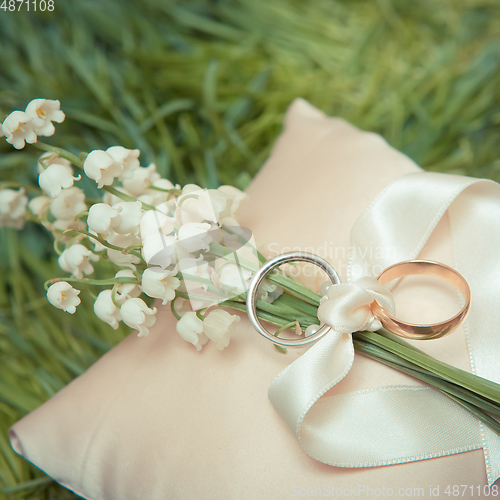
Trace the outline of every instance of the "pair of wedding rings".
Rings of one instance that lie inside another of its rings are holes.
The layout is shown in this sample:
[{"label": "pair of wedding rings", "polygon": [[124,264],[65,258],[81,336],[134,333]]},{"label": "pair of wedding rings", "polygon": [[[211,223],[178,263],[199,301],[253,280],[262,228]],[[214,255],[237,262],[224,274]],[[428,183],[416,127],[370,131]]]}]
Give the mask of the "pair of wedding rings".
[{"label": "pair of wedding rings", "polygon": [[[439,278],[453,285],[463,296],[465,304],[455,316],[443,322],[432,324],[418,324],[408,323],[397,319],[390,315],[375,302],[371,304],[372,313],[380,322],[385,329],[403,338],[426,340],[439,338],[449,334],[459,326],[465,318],[469,310],[471,293],[467,282],[457,271],[450,267],[433,261],[419,260],[412,260],[398,263],[386,268],[376,279],[381,285],[385,285],[397,279],[412,275],[424,275]],[[288,339],[277,337],[268,331],[261,323],[257,315],[256,306],[256,296],[259,285],[270,271],[283,264],[291,262],[304,261],[317,265],[326,273],[333,285],[341,283],[339,276],[333,267],[324,259],[314,254],[301,252],[293,252],[280,255],[270,260],[256,272],[250,283],[247,294],[247,313],[251,322],[259,333],[277,345],[289,347],[302,347],[318,340],[328,332],[330,327],[324,324],[313,334],[306,338]]]}]

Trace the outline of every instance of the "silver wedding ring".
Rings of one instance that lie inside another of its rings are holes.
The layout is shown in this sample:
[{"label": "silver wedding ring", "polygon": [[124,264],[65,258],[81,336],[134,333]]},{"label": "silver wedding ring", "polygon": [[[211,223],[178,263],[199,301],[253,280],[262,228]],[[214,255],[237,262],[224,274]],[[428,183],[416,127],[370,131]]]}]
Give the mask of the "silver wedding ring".
[{"label": "silver wedding ring", "polygon": [[268,261],[259,269],[253,277],[249,285],[246,302],[248,317],[257,331],[263,336],[275,344],[286,347],[303,347],[318,340],[324,336],[330,329],[329,325],[324,324],[313,334],[306,338],[290,339],[284,339],[276,336],[271,333],[260,323],[256,309],[257,291],[260,284],[268,273],[274,268],[286,263],[301,261],[308,262],[316,265],[324,271],[333,284],[340,284],[341,281],[336,271],[325,259],[313,254],[302,252],[291,252],[279,255]]}]

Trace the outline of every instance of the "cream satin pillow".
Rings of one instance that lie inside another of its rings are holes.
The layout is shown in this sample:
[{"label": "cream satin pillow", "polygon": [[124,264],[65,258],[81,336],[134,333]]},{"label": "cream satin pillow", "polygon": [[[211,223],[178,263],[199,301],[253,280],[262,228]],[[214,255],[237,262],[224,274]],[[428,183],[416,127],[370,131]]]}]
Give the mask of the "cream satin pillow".
[{"label": "cream satin pillow", "polygon": [[[364,469],[341,469],[318,463],[306,454],[271,407],[266,391],[275,377],[302,352],[293,349],[283,356],[253,329],[244,314],[229,347],[222,352],[207,344],[200,353],[178,336],[170,310],[163,308],[149,338],[131,335],[60,392],[11,428],[10,439],[15,450],[62,484],[88,500],[233,499],[281,499],[344,490],[344,495],[362,498],[388,498],[383,492],[392,487],[395,497],[401,487],[414,496],[429,497],[439,489],[441,497],[447,485],[485,486],[486,480],[482,450],[406,464]],[[339,118],[330,118],[299,98],[288,109],[284,130],[271,155],[247,191],[249,196],[238,217],[242,225],[251,228],[268,257],[293,249],[325,253],[344,279],[349,249],[349,228],[384,186],[401,175],[419,169],[410,159],[390,147],[379,135],[361,131]],[[424,321],[446,316],[458,307],[444,291],[421,282],[418,295],[410,286],[401,287],[396,298],[399,317]],[[417,384],[414,380],[357,354],[351,373],[331,391],[341,393],[391,384]],[[419,347],[444,360],[469,371],[468,354],[462,331],[439,341],[419,343]],[[425,249],[423,257],[450,263],[447,217],[444,217]]]}]

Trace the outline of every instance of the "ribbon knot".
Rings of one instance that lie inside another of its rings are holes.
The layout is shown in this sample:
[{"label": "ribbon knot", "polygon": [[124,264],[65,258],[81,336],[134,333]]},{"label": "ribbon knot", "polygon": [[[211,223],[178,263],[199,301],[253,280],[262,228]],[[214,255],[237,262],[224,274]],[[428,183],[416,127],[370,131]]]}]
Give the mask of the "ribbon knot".
[{"label": "ribbon knot", "polygon": [[318,317],[322,324],[326,323],[334,330],[340,333],[350,333],[364,330],[375,331],[380,329],[382,325],[374,316],[370,306],[375,301],[392,316],[395,312],[395,304],[392,295],[387,288],[379,284],[375,278],[367,276],[350,283],[344,283],[331,286],[321,300],[318,310]]}]

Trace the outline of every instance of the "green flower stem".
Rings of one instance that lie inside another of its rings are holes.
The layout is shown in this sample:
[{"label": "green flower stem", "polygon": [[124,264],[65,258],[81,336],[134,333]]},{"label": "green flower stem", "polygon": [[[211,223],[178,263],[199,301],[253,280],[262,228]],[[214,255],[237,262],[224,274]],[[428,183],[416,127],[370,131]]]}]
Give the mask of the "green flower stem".
[{"label": "green flower stem", "polygon": [[180,321],[181,317],[177,312],[175,309],[175,301],[178,297],[178,295],[177,294],[174,298],[170,303],[171,311],[174,316],[178,321],[179,319]]},{"label": "green flower stem", "polygon": [[[259,318],[270,323],[275,325],[281,327],[291,322],[290,321],[266,312],[265,311],[257,310],[257,314]],[[240,311],[246,312],[246,304],[244,303],[228,300],[230,301],[225,301],[218,304],[221,307],[226,307],[234,309]]]},{"label": "green flower stem", "polygon": [[[283,326],[279,328],[278,329],[274,334],[275,337],[278,337],[279,334],[286,329],[294,327],[296,325],[296,321],[292,321]],[[287,353],[287,349],[283,347],[276,344],[273,344],[276,349],[280,352],[285,354]]]},{"label": "green flower stem", "polygon": [[98,285],[103,286],[119,284],[139,284],[139,281],[137,279],[130,277],[118,277],[100,280],[98,279],[81,278],[63,277],[59,278],[54,278],[46,281],[44,285],[45,290],[47,290],[49,286],[57,282],[80,283],[91,285]]},{"label": "green flower stem", "polygon": [[319,322],[317,319],[317,310],[318,308],[307,303],[306,303],[294,295],[290,293],[286,290],[284,293],[274,300],[273,305],[277,306],[278,305],[284,304],[297,310],[314,318]]},{"label": "green flower stem", "polygon": [[403,369],[408,369],[412,371],[412,375],[432,385],[437,386],[445,392],[450,393],[479,407],[487,412],[500,415],[500,403],[483,397],[468,389],[458,384],[449,381],[415,364],[403,359],[396,355],[369,343],[357,340],[354,336],[353,341],[356,349],[360,352],[392,366],[403,371]]},{"label": "green flower stem", "polygon": [[460,385],[492,401],[500,401],[500,385],[478,376],[439,361],[428,355],[416,348],[400,341],[396,341],[391,338],[392,337],[384,332],[377,333],[369,332],[357,332],[353,335],[358,339],[367,341],[399,356],[449,381]]},{"label": "green flower stem", "polygon": [[68,151],[61,148],[55,147],[39,141],[38,141],[32,145],[44,151],[52,152],[57,153],[59,157],[66,159],[74,165],[79,168],[83,169],[83,162],[77,156],[73,154]]},{"label": "green flower stem", "polygon": [[295,310],[292,308],[283,304],[278,307],[274,303],[270,303],[260,300],[256,300],[256,307],[261,310],[286,319],[292,320],[298,319],[300,323],[308,323],[313,324],[314,318],[307,315],[299,314],[299,311]]},{"label": "green flower stem", "polygon": [[153,206],[141,201],[134,197],[126,194],[111,186],[104,185],[102,189],[127,202],[131,202],[140,201],[142,205],[142,207],[146,210],[151,210],[156,211],[156,208]]},{"label": "green flower stem", "polygon": [[139,253],[132,250],[128,251],[124,248],[108,243],[107,241],[100,237],[84,230],[69,229],[71,230],[63,231],[65,235],[72,233],[70,232],[82,234],[97,241],[106,247],[115,250],[133,255],[137,257],[143,261],[142,257]]},{"label": "green flower stem", "polygon": [[121,306],[120,305],[117,301],[116,298],[116,293],[118,289],[118,285],[119,284],[115,283],[112,289],[111,296],[113,304],[114,304],[119,310]]},{"label": "green flower stem", "polygon": [[88,216],[89,212],[87,211],[83,211],[79,213],[75,216],[74,221],[76,221],[81,218],[85,216]]},{"label": "green flower stem", "polygon": [[173,188],[169,189],[165,189],[155,186],[152,185],[147,188],[156,191],[168,193],[168,194],[176,196],[180,195],[183,192],[179,189]]}]

